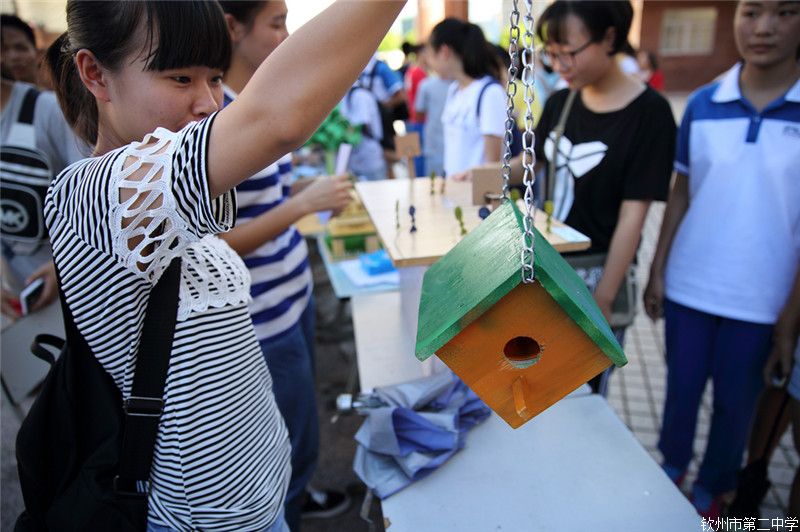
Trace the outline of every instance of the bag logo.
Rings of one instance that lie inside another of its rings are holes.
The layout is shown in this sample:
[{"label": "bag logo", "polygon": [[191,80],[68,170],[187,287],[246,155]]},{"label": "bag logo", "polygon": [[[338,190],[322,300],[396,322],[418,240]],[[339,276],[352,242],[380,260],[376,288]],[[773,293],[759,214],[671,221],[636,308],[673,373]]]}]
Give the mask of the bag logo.
[{"label": "bag logo", "polygon": [[8,233],[15,234],[24,230],[28,225],[29,221],[29,217],[23,205],[16,201],[8,199],[4,199],[0,201],[0,208],[2,212],[1,223],[0,227],[3,233]]}]

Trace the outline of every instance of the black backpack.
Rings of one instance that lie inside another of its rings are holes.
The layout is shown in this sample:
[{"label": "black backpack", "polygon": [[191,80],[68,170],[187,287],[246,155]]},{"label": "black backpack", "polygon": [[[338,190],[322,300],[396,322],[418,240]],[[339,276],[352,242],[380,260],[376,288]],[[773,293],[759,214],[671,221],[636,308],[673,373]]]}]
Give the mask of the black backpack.
[{"label": "black backpack", "polygon": [[46,238],[43,210],[46,193],[52,178],[52,172],[48,157],[36,147],[35,132],[33,124],[36,102],[40,92],[33,88],[29,88],[24,96],[16,122],[12,124],[8,139],[0,148],[0,204],[2,211],[0,228],[4,240],[22,248],[24,254],[34,253]]},{"label": "black backpack", "polygon": [[[25,509],[16,522],[15,531],[108,531],[121,532],[146,531],[148,481],[159,421],[163,405],[162,399],[176,321],[181,260],[175,258],[150,294],[130,397],[123,403],[121,393],[113,380],[97,360],[77,328],[62,290],[60,294],[67,340],[41,334],[31,347],[34,354],[52,364],[40,392],[17,435],[16,448],[19,474]],[[61,349],[57,361],[44,346]]]}]

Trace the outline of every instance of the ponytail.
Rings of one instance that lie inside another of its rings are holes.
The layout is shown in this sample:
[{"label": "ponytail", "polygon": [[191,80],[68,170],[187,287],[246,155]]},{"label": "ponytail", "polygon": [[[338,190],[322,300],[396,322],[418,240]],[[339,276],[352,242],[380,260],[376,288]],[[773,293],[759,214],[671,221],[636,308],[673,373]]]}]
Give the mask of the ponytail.
[{"label": "ponytail", "polygon": [[447,18],[434,27],[431,34],[431,44],[434,50],[438,50],[442,45],[446,45],[454,51],[461,60],[464,72],[469,78],[478,79],[487,75],[500,80],[500,67],[498,58],[491,44],[487,42],[480,27],[474,24],[453,18]]},{"label": "ponytail", "polygon": [[98,110],[94,97],[83,84],[75,63],[67,32],[65,32],[47,49],[45,60],[51,75],[59,103],[65,118],[70,126],[80,138],[92,146],[96,145],[98,130]]}]

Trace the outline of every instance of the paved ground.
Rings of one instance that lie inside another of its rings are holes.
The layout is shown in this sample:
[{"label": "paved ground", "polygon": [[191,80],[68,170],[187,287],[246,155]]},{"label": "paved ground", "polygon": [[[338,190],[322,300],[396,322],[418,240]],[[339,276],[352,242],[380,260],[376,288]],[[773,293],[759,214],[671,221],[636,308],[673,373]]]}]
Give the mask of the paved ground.
[{"label": "paved ground", "polygon": [[[317,345],[318,398],[321,415],[321,436],[320,463],[315,484],[345,490],[353,496],[354,503],[345,515],[325,521],[307,521],[303,529],[309,532],[354,532],[370,530],[370,526],[359,517],[364,491],[352,471],[351,464],[355,448],[353,437],[361,422],[357,416],[335,417],[334,401],[337,394],[348,389],[352,381],[350,366],[354,353],[352,329],[348,324],[348,308],[339,306],[326,281],[324,271],[317,259],[313,273],[318,282],[315,289],[321,320],[331,320],[334,315],[343,312],[333,324],[324,328]],[[657,462],[661,459],[656,447],[663,405],[665,370],[663,359],[663,324],[654,324],[642,314],[628,331],[625,349],[630,363],[612,376],[608,400],[635,435]],[[0,531],[10,531],[21,506],[13,449],[14,437],[20,423],[15,411],[2,397],[2,453],[0,457],[2,488],[0,492]],[[789,490],[798,459],[788,434],[783,438],[770,466],[770,475],[773,485],[762,508],[762,517],[785,517]],[[658,205],[652,209],[645,228],[639,259],[640,264],[649,265],[664,206]],[[708,389],[703,402],[695,446],[696,453],[702,452],[709,427],[711,400]],[[380,531],[382,519],[378,504],[374,503],[368,507],[368,515]],[[671,98],[677,117],[682,113],[685,100],[683,94]],[[692,464],[686,486],[690,485],[697,468],[697,459]],[[646,282],[647,268],[640,268],[640,287]],[[30,405],[29,399],[23,407]]]}]

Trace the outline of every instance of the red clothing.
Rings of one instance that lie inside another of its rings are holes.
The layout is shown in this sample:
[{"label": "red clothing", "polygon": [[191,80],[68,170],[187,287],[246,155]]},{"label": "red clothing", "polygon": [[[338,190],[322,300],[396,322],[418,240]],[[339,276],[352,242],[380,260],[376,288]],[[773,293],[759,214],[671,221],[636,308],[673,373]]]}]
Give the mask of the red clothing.
[{"label": "red clothing", "polygon": [[416,115],[415,104],[415,98],[420,82],[427,77],[425,70],[416,65],[411,65],[406,71],[404,82],[408,101],[409,115],[411,122],[418,122]]},{"label": "red clothing", "polygon": [[653,72],[649,80],[648,79],[648,84],[654,89],[663,93],[664,89],[664,77],[663,73],[660,69]]}]

